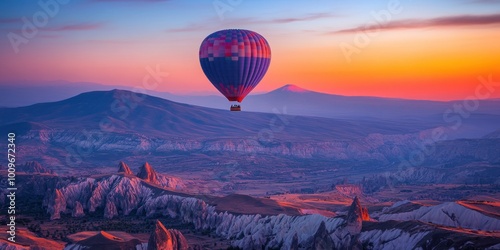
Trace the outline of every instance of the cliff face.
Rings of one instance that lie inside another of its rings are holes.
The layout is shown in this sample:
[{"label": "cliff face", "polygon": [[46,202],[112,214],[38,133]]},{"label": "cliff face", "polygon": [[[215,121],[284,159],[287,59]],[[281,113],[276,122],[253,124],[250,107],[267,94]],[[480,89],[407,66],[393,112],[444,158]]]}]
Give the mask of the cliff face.
[{"label": "cliff face", "polygon": [[336,248],[343,248],[347,247],[347,249],[363,249],[362,245],[359,239],[360,234],[362,230],[363,222],[370,220],[368,212],[366,208],[362,207],[358,197],[355,197],[349,209],[345,220],[342,226],[338,227],[332,234],[333,238],[336,240],[335,243]]},{"label": "cliff face", "polygon": [[[144,156],[149,152],[154,152],[158,154],[168,154],[174,152],[189,152],[207,154],[229,152],[260,157],[294,157],[301,158],[324,157],[334,160],[351,160],[368,161],[380,164],[389,164],[393,162],[401,162],[400,156],[407,156],[416,151],[420,152],[424,139],[429,137],[423,133],[381,134],[372,133],[363,137],[356,137],[344,139],[329,135],[315,137],[307,141],[293,140],[286,138],[278,138],[271,144],[262,144],[256,139],[249,136],[238,138],[213,138],[209,139],[199,138],[194,139],[189,137],[181,138],[172,138],[149,135],[103,133],[92,145],[95,153],[106,152],[118,159],[131,156],[143,160],[148,160]],[[442,141],[436,143],[432,154],[426,157],[426,161],[429,165],[442,164],[458,161],[458,165],[469,162],[480,161],[493,163],[500,161],[500,147],[497,146],[500,139],[479,139],[475,140],[464,140]],[[40,141],[39,131],[30,131],[25,135],[20,135],[20,139],[24,139],[23,150],[19,152],[19,157],[29,159],[41,151],[48,152],[50,161],[42,162],[43,164],[66,165],[65,159],[64,150],[60,150],[59,145],[69,145],[76,148],[87,148],[88,141],[80,140],[81,135],[78,131],[64,130],[53,130],[48,133],[48,139],[46,143]],[[446,183],[457,179],[453,173],[434,171],[419,172],[395,173],[395,178],[404,182],[410,181],[427,183],[431,182]],[[89,166],[96,167],[102,163],[84,154],[84,159]],[[470,176],[466,172],[463,176]]]},{"label": "cliff face", "polygon": [[52,198],[50,198],[47,212],[51,215],[50,220],[60,219],[60,214],[66,212],[66,207],[67,205],[65,196],[63,194],[60,189],[55,189],[53,193],[52,194]]},{"label": "cliff face", "polygon": [[[165,153],[174,151],[193,152],[238,152],[248,154],[259,154],[283,156],[290,156],[302,158],[310,158],[314,156],[328,157],[339,160],[353,159],[387,161],[391,159],[396,159],[402,154],[418,148],[417,142],[420,134],[381,135],[377,134],[369,135],[364,138],[354,138],[347,140],[340,140],[333,138],[302,141],[277,140],[270,146],[262,144],[256,139],[249,136],[232,139],[221,138],[201,139],[192,139],[188,137],[182,139],[149,137],[144,135],[124,134],[105,134],[95,143],[94,147],[99,152],[133,152],[135,156],[150,152]],[[40,147],[52,148],[52,144],[73,145],[77,147],[87,148],[86,142],[79,140],[80,133],[72,131],[63,131],[58,130],[50,132],[50,144],[44,144]],[[38,137],[38,131],[31,131],[25,136],[28,144],[39,145],[40,141],[34,139]],[[34,154],[36,152],[28,152]]]},{"label": "cliff face", "polygon": [[292,241],[290,246],[290,250],[299,250],[299,247],[298,236],[299,235],[295,234],[292,239]]},{"label": "cliff face", "polygon": [[321,222],[320,226],[316,232],[313,237],[313,246],[312,244],[313,249],[320,250],[329,250],[334,249],[334,243],[327,230],[324,222]]},{"label": "cliff face", "polygon": [[104,217],[108,218],[112,218],[118,215],[117,208],[119,208],[123,215],[127,215],[151,194],[151,190],[143,186],[140,179],[136,178],[130,178],[115,175],[98,180],[91,178],[81,178],[75,182],[70,183],[61,188],[56,192],[57,196],[49,196],[47,204],[47,210],[51,215],[52,220],[60,218],[59,214],[68,210],[79,210],[78,203],[82,206],[82,211],[87,211],[91,213],[95,212],[97,208],[104,208]]},{"label": "cliff face", "polygon": [[138,175],[137,173],[137,177],[154,184],[159,184],[159,182],[158,177],[156,172],[147,161],[140,169]]},{"label": "cliff face", "polygon": [[348,231],[351,235],[355,235],[360,233],[361,232],[362,224],[363,221],[369,221],[370,219],[368,212],[366,208],[362,207],[358,197],[355,197],[349,209],[346,220],[346,227]]},{"label": "cliff face", "polygon": [[147,162],[140,168],[138,175],[137,173],[137,177],[143,180],[153,184],[168,188],[181,189],[185,187],[183,181],[178,178],[157,173],[151,165]]},{"label": "cliff face", "polygon": [[362,195],[363,191],[361,186],[357,184],[336,184],[335,187],[336,190],[340,193],[347,197],[353,197]]},{"label": "cliff face", "polygon": [[119,170],[118,168],[118,173],[123,173],[127,175],[133,175],[133,173],[127,164],[122,161],[121,160],[118,166]]},{"label": "cliff face", "polygon": [[162,223],[158,219],[156,222],[155,229],[152,233],[149,239],[148,244],[148,250],[155,250],[159,249],[166,250],[187,250],[189,247],[188,242],[180,231],[173,229],[166,229]]},{"label": "cliff face", "polygon": [[75,205],[72,212],[72,217],[81,217],[85,216],[85,213],[84,213],[82,204],[78,201],[77,202],[76,200]]}]

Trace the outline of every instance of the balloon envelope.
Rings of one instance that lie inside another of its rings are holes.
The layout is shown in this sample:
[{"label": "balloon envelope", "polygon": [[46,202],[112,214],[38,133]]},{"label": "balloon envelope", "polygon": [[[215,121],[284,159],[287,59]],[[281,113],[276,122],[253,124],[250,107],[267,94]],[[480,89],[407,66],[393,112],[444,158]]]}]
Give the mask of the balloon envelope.
[{"label": "balloon envelope", "polygon": [[250,91],[254,89],[264,76],[270,64],[271,54],[270,46],[263,36],[253,31],[236,29],[223,30],[213,33],[204,39],[200,47],[199,56],[201,66],[205,74],[212,84],[230,101],[236,101],[241,102]]}]

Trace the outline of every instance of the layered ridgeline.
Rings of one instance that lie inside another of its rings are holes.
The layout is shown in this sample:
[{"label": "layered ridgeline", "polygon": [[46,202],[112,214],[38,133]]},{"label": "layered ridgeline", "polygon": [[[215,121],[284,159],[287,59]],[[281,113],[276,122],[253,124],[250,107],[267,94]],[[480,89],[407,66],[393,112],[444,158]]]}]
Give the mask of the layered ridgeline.
[{"label": "layered ridgeline", "polygon": [[[191,192],[199,191],[200,179],[220,181],[206,186],[221,194],[227,194],[253,186],[247,180],[266,180],[268,188],[258,195],[263,195],[298,189],[322,190],[346,176],[357,182],[365,177],[369,178],[362,186],[370,192],[397,185],[466,184],[495,185],[500,164],[500,139],[495,135],[499,128],[489,130],[488,126],[500,125],[500,117],[489,113],[475,113],[462,121],[462,128],[481,132],[480,137],[471,139],[451,139],[458,133],[440,115],[438,119],[417,119],[383,120],[372,118],[326,118],[286,115],[285,107],[277,106],[274,113],[231,112],[188,105],[126,91],[115,90],[85,93],[63,101],[39,104],[18,108],[0,108],[0,116],[10,119],[0,119],[0,131],[14,131],[19,142],[17,156],[24,161],[37,160],[43,166],[50,166],[57,174],[70,176],[108,173],[114,170],[101,168],[125,159],[133,168],[122,166],[121,172],[126,175],[138,174],[157,185],[169,187],[184,186],[188,183],[193,183]],[[155,165],[160,172],[172,173],[185,179],[186,183],[178,183],[174,177],[156,177],[144,165],[144,171],[135,167],[147,161]],[[301,95],[307,93],[291,88],[280,92]],[[32,163],[25,171],[45,172]],[[289,174],[290,168],[294,170],[297,177]],[[303,181],[298,188],[294,183],[298,180]],[[271,184],[278,182],[287,183],[281,186]],[[6,141],[0,141],[0,146],[5,145]]]},{"label": "layered ridgeline", "polygon": [[[288,106],[275,106],[271,114],[244,112],[239,113],[193,106],[121,90],[84,93],[66,100],[17,108],[0,108],[0,127],[1,131],[13,131],[19,139],[17,157],[26,161],[35,160],[61,174],[87,173],[90,169],[95,168],[125,159],[133,164],[141,164],[146,161],[154,162],[161,171],[194,172],[218,163],[236,159],[241,169],[250,168],[256,173],[264,172],[268,178],[282,177],[275,173],[268,173],[270,164],[290,165],[302,161],[312,160],[303,165],[314,165],[313,171],[305,171],[305,175],[312,172],[332,169],[332,163],[351,176],[387,173],[393,179],[405,184],[447,183],[464,184],[493,184],[497,181],[494,174],[500,163],[499,115],[495,113],[499,105],[489,105],[500,100],[481,102],[480,108],[464,117],[454,113],[450,115],[452,122],[445,122],[443,112],[455,103],[441,103],[421,117],[409,109],[411,101],[403,105],[397,100],[391,100],[382,105],[387,111],[396,109],[408,113],[408,117],[395,120],[384,120],[359,115],[354,118],[325,118],[287,115]],[[271,94],[296,98],[315,99],[318,94],[292,86],[288,86]],[[371,110],[382,106],[361,102],[357,106]],[[471,130],[478,134],[475,138],[463,139],[452,139],[456,137],[470,137]],[[162,164],[175,157],[176,163]],[[337,106],[350,107],[331,101]],[[0,141],[0,146],[5,146],[6,141]],[[322,109],[331,109],[325,103]],[[420,107],[421,102],[416,102],[415,106]],[[460,133],[464,129],[470,132]]]},{"label": "layered ridgeline", "polygon": [[[459,203],[446,203],[436,206],[409,206],[405,203],[398,203],[376,214],[376,219],[372,219],[357,197],[343,216],[327,217],[320,215],[295,215],[284,213],[272,215],[264,215],[253,213],[244,214],[225,211],[207,201],[182,193],[178,193],[150,184],[147,180],[128,175],[112,175],[98,179],[90,178],[80,178],[65,185],[54,191],[55,195],[47,195],[45,206],[52,219],[59,219],[61,214],[75,214],[75,210],[83,211],[83,216],[102,212],[104,218],[117,218],[128,215],[135,215],[156,218],[160,217],[178,219],[186,223],[192,223],[197,230],[211,230],[219,237],[231,240],[233,246],[237,246],[243,249],[269,248],[290,249],[328,249],[337,248],[360,249],[371,247],[375,249],[389,249],[397,246],[420,247],[424,248],[445,244],[449,247],[457,247],[467,243],[472,247],[484,248],[498,244],[498,238],[493,234],[478,230],[487,230],[496,231],[500,230],[500,221],[498,217]],[[156,231],[162,231],[161,226],[156,226]],[[165,237],[163,233],[153,239]]]},{"label": "layered ridgeline", "polygon": [[[261,94],[251,94],[245,98],[243,109],[247,111],[273,113],[273,108],[286,108],[288,114],[297,115],[328,117],[332,118],[339,117],[361,118],[365,117],[395,119],[410,118],[427,118],[437,115],[442,116],[444,111],[457,105],[463,105],[463,101],[452,101],[446,102],[373,97],[365,96],[346,96],[316,92],[292,84],[288,84],[269,92]],[[0,107],[15,107],[31,105],[38,103],[59,101],[86,92],[99,90],[126,89],[122,86],[114,86],[91,83],[57,82],[46,82],[42,84],[30,84],[26,82],[19,82],[10,84],[1,84],[0,89]],[[177,102],[200,106],[228,110],[227,99],[221,95],[198,96],[182,96],[164,92],[148,91],[150,95]],[[481,100],[475,113],[500,115],[499,105],[500,99]]]},{"label": "layered ridgeline", "polygon": [[[140,162],[148,161],[148,155],[192,154],[194,158],[223,153],[236,154],[241,159],[270,156],[283,158],[318,159],[364,162],[380,165],[393,165],[415,152],[424,152],[424,164],[446,164],[452,159],[461,159],[466,162],[477,161],[500,162],[500,139],[490,134],[497,130],[500,116],[492,113],[471,113],[457,130],[453,127],[457,122],[449,123],[443,120],[442,113],[426,118],[403,118],[396,120],[383,120],[371,117],[343,118],[325,118],[306,116],[289,116],[285,106],[275,106],[272,113],[241,112],[237,114],[225,111],[182,104],[154,97],[121,90],[84,93],[66,100],[17,108],[0,108],[0,117],[9,117],[0,121],[0,130],[5,131],[14,131],[18,139],[24,141],[19,146],[18,156],[26,160],[39,160],[44,165],[50,165],[67,171],[76,170],[84,163],[85,167],[102,167],[103,161],[114,162],[127,158]],[[429,141],[436,143],[433,151],[425,148]],[[470,137],[466,140],[449,140],[457,137]],[[472,132],[478,134],[472,139]],[[462,128],[468,131],[461,134]]]}]

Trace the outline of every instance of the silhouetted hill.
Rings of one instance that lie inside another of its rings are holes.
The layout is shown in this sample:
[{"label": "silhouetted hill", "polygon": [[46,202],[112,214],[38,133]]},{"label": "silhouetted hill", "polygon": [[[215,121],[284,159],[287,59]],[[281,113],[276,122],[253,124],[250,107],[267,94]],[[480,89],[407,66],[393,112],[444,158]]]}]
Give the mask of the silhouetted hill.
[{"label": "silhouetted hill", "polygon": [[389,134],[415,132],[432,127],[432,125],[384,122],[375,120],[361,121],[351,121],[313,117],[290,116],[283,117],[275,114],[244,112],[232,112],[183,104],[151,96],[144,95],[122,90],[100,91],[84,93],[62,101],[37,104],[25,107],[11,108],[0,108],[0,117],[9,117],[1,120],[0,126],[10,129],[18,130],[18,123],[40,124],[51,129],[87,130],[96,129],[113,132],[146,133],[150,135],[173,136],[211,137],[234,136],[255,136],[263,129],[270,129],[271,125],[282,128],[283,124],[282,120],[287,121],[284,127],[285,133],[275,133],[277,138],[289,135],[295,139],[305,139],[309,140],[326,136],[332,136],[338,138],[349,138],[365,136],[371,133]]}]

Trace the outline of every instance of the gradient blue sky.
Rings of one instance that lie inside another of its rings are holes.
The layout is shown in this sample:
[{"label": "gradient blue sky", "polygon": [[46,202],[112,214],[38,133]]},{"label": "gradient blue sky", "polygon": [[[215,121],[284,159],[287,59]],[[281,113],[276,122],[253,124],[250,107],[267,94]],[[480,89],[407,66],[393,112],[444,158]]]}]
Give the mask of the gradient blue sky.
[{"label": "gradient blue sky", "polygon": [[[290,1],[243,0],[220,18],[214,6],[214,1],[149,0],[145,1],[121,0],[70,0],[68,4],[60,5],[60,11],[26,44],[20,45],[19,53],[15,53],[7,37],[8,32],[20,33],[22,16],[30,19],[42,8],[34,1],[5,0],[0,3],[0,51],[2,58],[0,65],[0,82],[9,82],[21,80],[36,81],[66,80],[76,82],[86,81],[107,84],[133,86],[140,83],[146,66],[160,65],[170,74],[167,82],[159,86],[158,90],[179,93],[198,91],[216,92],[205,78],[199,66],[197,55],[200,42],[213,31],[226,28],[242,28],[257,31],[269,40],[273,53],[273,61],[268,74],[256,90],[267,91],[289,83],[318,91],[350,95],[369,95],[424,99],[457,99],[473,90],[478,75],[500,73],[500,69],[494,66],[500,52],[498,37],[500,21],[500,1],[484,0],[453,0],[431,1],[401,0],[402,12],[391,18],[396,27],[398,21],[416,21],[418,27],[389,28],[374,38],[361,54],[353,56],[353,62],[347,61],[338,46],[343,42],[352,42],[356,34],[356,28],[374,20],[370,12],[386,9],[389,1],[334,1],[330,0]],[[473,21],[455,24],[456,19],[445,25],[435,25],[432,20],[466,16],[489,19],[478,25]],[[457,82],[458,89],[451,89],[451,82]],[[433,63],[424,63],[427,58]],[[351,30],[342,34],[341,30]],[[415,55],[418,50],[421,56]]]}]

